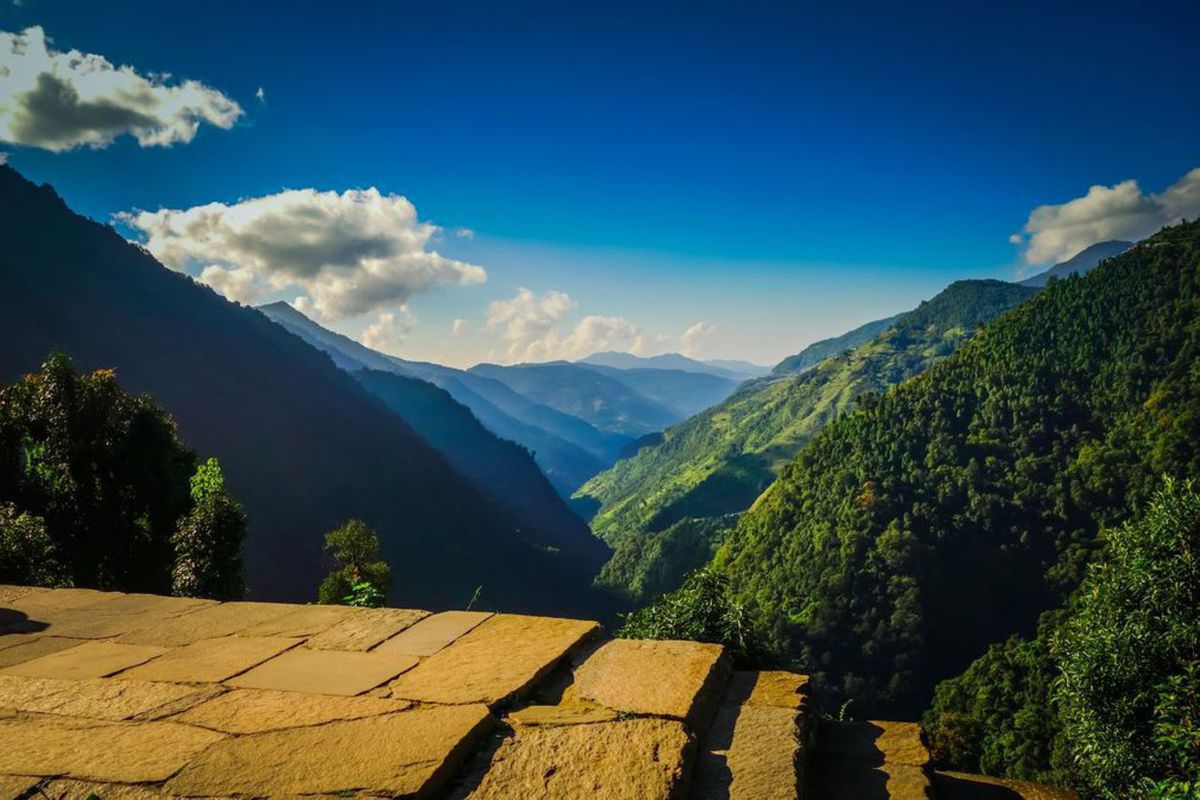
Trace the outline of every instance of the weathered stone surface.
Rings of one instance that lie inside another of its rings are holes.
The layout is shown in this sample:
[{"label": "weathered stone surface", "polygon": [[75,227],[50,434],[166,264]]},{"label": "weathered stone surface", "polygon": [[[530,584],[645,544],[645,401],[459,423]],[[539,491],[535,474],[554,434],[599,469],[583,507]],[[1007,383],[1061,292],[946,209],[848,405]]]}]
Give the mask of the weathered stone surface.
[{"label": "weathered stone surface", "polygon": [[471,796],[478,800],[520,798],[553,798],[564,800],[652,800],[671,797],[683,781],[689,737],[684,725],[675,721],[655,719],[632,719],[574,726],[522,728],[503,744],[493,757],[490,767]]},{"label": "weathered stone surface", "polygon": [[176,717],[177,721],[235,734],[244,734],[318,725],[331,722],[358,719],[407,710],[413,706],[407,701],[365,697],[339,697],[259,690],[234,690],[196,706]]},{"label": "weathered stone surface", "polygon": [[721,646],[694,642],[631,640],[618,639],[607,643],[588,658],[575,672],[575,693],[580,699],[591,700],[618,711],[683,719],[694,723],[709,712],[728,673],[728,663]]},{"label": "weathered stone surface", "polygon": [[0,584],[0,606],[16,601],[19,599],[35,593],[49,591],[48,589],[40,587],[23,586],[7,584]]},{"label": "weathered stone surface", "polygon": [[618,713],[597,704],[580,701],[569,701],[554,705],[533,705],[511,712],[505,719],[515,726],[552,726],[586,724],[611,721],[617,719]]},{"label": "weathered stone surface", "polygon": [[[64,779],[50,781],[43,790],[44,796],[50,800],[89,800],[94,797],[103,800],[158,800],[164,796],[155,787],[124,784],[102,783]],[[33,800],[44,800],[40,796]]]},{"label": "weathered stone surface", "polygon": [[[38,778],[26,776],[6,775],[0,775],[0,797],[7,798],[16,798],[22,796],[25,792],[33,787],[39,782]],[[57,800],[57,796],[51,795],[53,797]]]},{"label": "weathered stone surface", "polygon": [[809,676],[787,671],[737,671],[731,676],[726,696],[745,705],[766,706],[795,709],[802,709],[808,692]]},{"label": "weathered stone surface", "polygon": [[936,772],[934,782],[939,800],[1078,800],[1078,795],[1070,790],[1051,787],[1026,781],[996,778],[955,772]]},{"label": "weathered stone surface", "polygon": [[86,643],[87,640],[73,639],[33,634],[22,634],[24,641],[13,646],[0,649],[0,668],[12,666]]},{"label": "weathered stone surface", "polygon": [[447,611],[432,615],[418,622],[375,648],[374,652],[409,655],[421,657],[431,656],[450,644],[493,615],[487,612]]},{"label": "weathered stone surface", "polygon": [[71,777],[91,780],[136,783],[161,781],[167,779],[201,751],[222,738],[222,734],[168,722],[105,722],[53,716],[18,716],[0,720],[0,773]]},{"label": "weathered stone surface", "polygon": [[308,640],[306,646],[312,649],[353,651],[366,651],[429,616],[429,612],[409,609],[380,608],[376,609],[364,609],[359,613],[345,619]]},{"label": "weathered stone surface", "polygon": [[228,683],[236,687],[338,695],[358,695],[382,684],[416,665],[417,659],[413,657],[371,653],[308,650],[302,648],[286,652],[232,679]]},{"label": "weathered stone surface", "polygon": [[303,638],[314,636],[344,620],[365,610],[346,606],[324,605],[307,605],[303,606],[290,606],[288,611],[282,615],[272,618],[239,631],[237,635],[263,637]]},{"label": "weathered stone surface", "polygon": [[0,707],[21,711],[118,721],[140,716],[152,716],[155,711],[166,713],[210,696],[206,690],[180,685],[106,679],[78,680],[0,676]]},{"label": "weathered stone surface", "polygon": [[393,696],[422,702],[453,703],[482,702],[493,705],[517,695],[546,673],[573,648],[598,630],[597,623],[574,620],[518,615],[501,614],[491,617],[449,646],[426,659],[391,684]]},{"label": "weathered stone surface", "polygon": [[28,643],[37,638],[38,634],[25,632],[20,632],[16,633],[0,633],[0,651],[15,646]]},{"label": "weathered stone surface", "polygon": [[53,590],[38,590],[22,593],[16,590],[12,591],[13,597],[0,604],[0,630],[28,632],[44,631],[63,615],[74,609],[97,604],[122,595],[87,589],[57,589]]},{"label": "weathered stone surface", "polygon": [[793,800],[799,796],[801,742],[797,709],[767,705],[722,705],[718,710],[702,745],[694,780],[693,797],[708,800]]},{"label": "weathered stone surface", "polygon": [[911,722],[870,721],[858,723],[824,724],[820,733],[820,748],[823,753],[833,754],[875,763],[888,763],[923,767],[930,762],[930,754],[922,740],[919,724]]},{"label": "weathered stone surface", "polygon": [[167,619],[175,618],[211,605],[212,601],[198,599],[137,594],[119,594],[95,603],[79,606],[53,616],[51,626],[45,631],[53,635],[80,638],[98,639],[119,636],[138,628]]},{"label": "weathered stone surface", "polygon": [[812,797],[852,800],[930,800],[934,797],[931,779],[923,768],[915,765],[886,763],[872,765],[862,760],[821,753],[812,764],[814,776]]},{"label": "weathered stone surface", "polygon": [[296,606],[277,603],[243,602],[231,602],[207,607],[187,614],[185,618],[176,618],[161,620],[135,629],[119,637],[118,642],[132,644],[143,644],[169,647],[186,645],[197,641],[239,633],[253,626],[279,618],[295,610]]},{"label": "weathered stone surface", "polygon": [[406,797],[427,796],[444,782],[460,758],[491,719],[484,705],[427,708],[318,726],[244,736],[220,742],[196,758],[165,786],[168,794],[185,797],[242,795],[261,796],[350,792]]},{"label": "weathered stone surface", "polygon": [[105,641],[94,642],[90,641],[85,643],[0,670],[0,675],[19,675],[33,677],[75,679],[98,678],[113,674],[151,659],[165,652],[164,648],[136,645],[126,645]]},{"label": "weathered stone surface", "polygon": [[121,673],[120,677],[152,681],[189,682],[221,682],[264,662],[295,646],[301,640],[280,638],[229,636],[203,640],[172,650],[148,662]]}]

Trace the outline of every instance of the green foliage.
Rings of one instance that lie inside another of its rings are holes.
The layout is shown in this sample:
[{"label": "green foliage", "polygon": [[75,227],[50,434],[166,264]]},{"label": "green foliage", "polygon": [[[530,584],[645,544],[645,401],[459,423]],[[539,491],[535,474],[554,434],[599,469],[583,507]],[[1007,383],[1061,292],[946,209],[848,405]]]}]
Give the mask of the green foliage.
[{"label": "green foliage", "polygon": [[385,594],[373,584],[365,581],[354,584],[351,588],[350,593],[342,598],[342,604],[350,606],[369,608],[378,608],[383,606],[386,599]]},{"label": "green foliage", "polygon": [[685,576],[708,563],[737,518],[726,516],[710,518],[684,518],[662,531],[628,537],[620,542],[596,579],[597,584],[611,588],[636,604],[644,604],[679,587]]},{"label": "green foliage", "polygon": [[[373,603],[376,596],[381,606],[391,583],[392,577],[390,566],[380,559],[379,540],[376,532],[361,520],[351,519],[339,528],[328,533],[325,538],[325,548],[333,562],[333,568],[318,588],[318,602],[322,604],[342,604],[357,605],[361,603],[349,602],[349,598],[370,599]],[[358,588],[364,583],[371,587],[371,591]]]},{"label": "green foliage", "polygon": [[[978,330],[976,326],[1037,293],[1033,290],[997,281],[963,281],[951,285],[938,296],[892,322],[891,326],[867,343],[827,359],[807,371],[749,382],[724,402],[666,431],[660,444],[647,447],[588,482],[576,496],[596,498],[603,505],[592,521],[593,530],[615,548],[615,566],[605,571],[602,581],[638,601],[652,600],[653,592],[674,587],[693,564],[674,565],[657,546],[637,541],[640,537],[665,531],[685,519],[716,519],[743,512],[775,479],[779,471],[822,427],[853,410],[864,396],[871,398],[944,358]],[[670,580],[646,579],[653,575],[670,575]]]},{"label": "green foliage", "polygon": [[240,506],[225,490],[224,476],[216,459],[212,458],[199,466],[189,485],[194,504],[172,537],[176,557],[172,575],[172,589],[176,595],[208,597],[221,600],[238,599],[245,593],[242,551],[246,528],[246,518]]},{"label": "green foliage", "polygon": [[804,448],[741,519],[713,562],[729,578],[732,593],[788,647],[788,655],[813,673],[815,685],[831,706],[850,696],[864,713],[910,715],[924,708],[936,682],[959,673],[990,646],[1015,634],[1031,636],[1041,613],[1059,606],[1081,579],[1101,531],[1147,502],[1161,476],[1200,473],[1200,223],[1172,227],[1083,277],[1065,278],[989,324],[949,358],[830,424]]},{"label": "green foliage", "polygon": [[1110,532],[1103,561],[1092,567],[1071,615],[1052,640],[1062,671],[1057,685],[1063,729],[1083,784],[1105,798],[1127,797],[1134,788],[1153,785],[1189,798],[1200,784],[1200,556],[1200,496],[1190,482],[1182,485],[1169,481],[1140,520]]},{"label": "green foliage", "polygon": [[60,561],[56,546],[46,531],[45,522],[42,518],[19,512],[12,503],[0,504],[0,583],[20,583],[54,587],[71,585],[65,566]]},{"label": "green foliage", "polygon": [[626,615],[617,636],[634,639],[674,639],[722,644],[729,649],[736,661],[746,663],[761,663],[770,660],[770,653],[764,638],[754,625],[743,607],[729,596],[727,580],[717,572],[704,568],[689,574],[679,589],[661,598],[649,606]]}]

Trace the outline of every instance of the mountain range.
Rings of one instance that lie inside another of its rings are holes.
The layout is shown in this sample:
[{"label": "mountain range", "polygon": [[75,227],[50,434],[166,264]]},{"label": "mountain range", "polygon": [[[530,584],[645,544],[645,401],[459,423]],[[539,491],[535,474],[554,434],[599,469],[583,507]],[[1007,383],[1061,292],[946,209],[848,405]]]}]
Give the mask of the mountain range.
[{"label": "mountain range", "polygon": [[1021,281],[1021,285],[1040,287],[1045,286],[1051,278],[1060,279],[1074,274],[1085,275],[1105,260],[1120,255],[1132,247],[1134,243],[1120,240],[1107,240],[1091,245],[1067,260],[1056,264],[1044,271]]},{"label": "mountain range", "polygon": [[647,357],[643,357],[616,351],[597,352],[580,360],[576,363],[604,366],[622,369],[636,369],[645,368],[704,373],[740,380],[762,376],[769,372],[770,368],[738,360],[699,360],[677,353],[670,353]]}]

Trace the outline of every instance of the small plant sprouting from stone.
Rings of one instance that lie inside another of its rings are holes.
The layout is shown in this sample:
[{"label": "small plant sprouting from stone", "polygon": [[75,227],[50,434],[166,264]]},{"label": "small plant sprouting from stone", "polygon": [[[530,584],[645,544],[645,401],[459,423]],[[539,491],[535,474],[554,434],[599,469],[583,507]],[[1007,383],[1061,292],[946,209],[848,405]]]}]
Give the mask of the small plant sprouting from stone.
[{"label": "small plant sprouting from stone", "polygon": [[476,588],[472,596],[466,606],[465,610],[470,611],[473,607],[480,597],[484,588],[482,584],[476,587]]}]

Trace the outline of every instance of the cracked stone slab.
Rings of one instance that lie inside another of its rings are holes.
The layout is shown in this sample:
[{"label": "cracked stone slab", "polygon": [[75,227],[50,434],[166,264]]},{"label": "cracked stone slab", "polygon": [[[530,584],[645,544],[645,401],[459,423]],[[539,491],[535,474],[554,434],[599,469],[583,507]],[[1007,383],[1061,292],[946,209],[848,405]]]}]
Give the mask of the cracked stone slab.
[{"label": "cracked stone slab", "polygon": [[376,647],[374,652],[423,657],[434,655],[493,615],[487,612],[455,611],[446,611],[429,616]]},{"label": "cracked stone slab", "polygon": [[416,657],[369,653],[311,650],[300,648],[288,651],[228,681],[229,685],[237,687],[348,696],[357,695],[381,685],[417,664]]},{"label": "cracked stone slab", "polygon": [[787,671],[737,671],[732,674],[726,696],[737,698],[741,705],[767,706],[800,710],[804,708],[809,689],[809,676]]},{"label": "cracked stone slab", "polygon": [[191,708],[175,718],[177,721],[234,734],[245,734],[312,726],[338,721],[358,719],[403,711],[413,706],[407,701],[368,697],[336,697],[324,695],[311,695],[277,691],[237,689]]},{"label": "cracked stone slab", "polygon": [[47,588],[7,584],[0,584],[0,605],[8,604],[32,594],[50,591]]},{"label": "cracked stone slab", "polygon": [[589,657],[575,672],[574,692],[580,699],[593,701],[618,711],[668,717],[689,721],[695,728],[711,709],[730,669],[721,645],[690,642],[616,639],[605,644]]},{"label": "cracked stone slab", "polygon": [[797,800],[800,791],[802,743],[797,709],[767,705],[748,705],[723,705],[718,709],[702,746],[693,783],[693,796],[699,800]]},{"label": "cracked stone slab", "polygon": [[0,797],[9,798],[16,798],[21,796],[27,791],[35,786],[40,782],[39,778],[35,777],[15,775],[0,775]]},{"label": "cracked stone slab", "polygon": [[598,631],[598,623],[577,620],[507,614],[498,614],[488,619],[445,649],[441,650],[398,678],[390,686],[393,696],[423,702],[455,704],[478,702],[494,705],[520,694],[545,674],[580,643]]},{"label": "cracked stone slab", "polygon": [[243,629],[237,635],[263,637],[304,638],[317,635],[340,622],[356,614],[361,613],[363,609],[337,605],[294,605],[288,607],[288,611],[284,614]]},{"label": "cracked stone slab", "polygon": [[[92,782],[93,781],[64,780],[52,780],[42,790],[45,797],[51,800],[92,800],[96,798],[103,800],[159,800],[164,796],[154,786]],[[41,796],[33,800],[44,800]]]},{"label": "cracked stone slab", "polygon": [[0,675],[0,707],[25,712],[92,718],[115,721],[179,710],[209,697],[211,693],[207,689],[170,684],[117,680],[74,680],[43,678],[28,678]]},{"label": "cracked stone slab", "polygon": [[493,719],[483,705],[420,708],[388,715],[303,728],[242,736],[217,743],[189,763],[164,787],[167,794],[180,797],[266,796],[352,792],[400,797],[426,797],[441,787],[477,738]]},{"label": "cracked stone slab", "polygon": [[121,673],[120,678],[187,683],[217,683],[228,679],[268,660],[293,647],[302,640],[297,639],[229,636],[202,640],[169,651],[154,659]]},{"label": "cracked stone slab", "polygon": [[932,800],[934,796],[932,783],[924,768],[915,765],[887,763],[874,765],[860,759],[821,753],[814,760],[812,770],[815,776],[812,785],[814,797],[838,797],[889,800]]},{"label": "cracked stone slab", "polygon": [[222,734],[169,722],[111,722],[48,716],[18,716],[0,720],[0,773],[62,777],[123,783],[146,783],[166,780],[203,750],[223,738]]},{"label": "cracked stone slab", "polygon": [[592,724],[555,727],[521,728],[497,750],[485,775],[470,796],[473,800],[497,800],[515,798],[553,797],[568,800],[665,800],[681,790],[685,775],[690,738],[682,722],[661,719],[630,719]]},{"label": "cracked stone slab", "polygon": [[364,609],[359,613],[345,619],[309,639],[306,644],[307,648],[325,650],[367,651],[430,615],[427,611],[407,609],[378,608],[374,609]]},{"label": "cracked stone slab", "polygon": [[14,592],[15,597],[3,603],[3,610],[16,613],[0,614],[0,629],[9,631],[34,632],[46,630],[63,616],[76,609],[96,605],[123,595],[116,593],[102,592],[97,590],[69,588],[65,589],[43,590],[19,594]]},{"label": "cracked stone slab", "polygon": [[921,737],[920,724],[912,722],[867,721],[858,723],[823,724],[820,733],[820,748],[821,752],[874,763],[883,763],[924,767],[930,762],[930,754]]},{"label": "cracked stone slab", "polygon": [[293,611],[297,607],[280,603],[244,602],[229,602],[200,609],[188,614],[183,619],[164,619],[135,629],[117,638],[121,643],[163,646],[182,646],[202,640],[231,635],[280,617]]},{"label": "cracked stone slab", "polygon": [[24,642],[15,642],[13,646],[0,649],[0,668],[9,667],[86,643],[88,640],[72,639],[31,634],[22,635]]},{"label": "cracked stone slab", "polygon": [[53,635],[77,638],[103,639],[122,635],[140,627],[166,619],[176,618],[214,604],[210,600],[137,594],[120,594],[96,603],[73,608],[55,616],[46,632]]},{"label": "cracked stone slab", "polygon": [[73,679],[102,678],[147,661],[166,652],[165,648],[136,645],[125,645],[107,641],[90,641],[85,643],[0,670],[0,675],[14,675],[32,677]]}]

